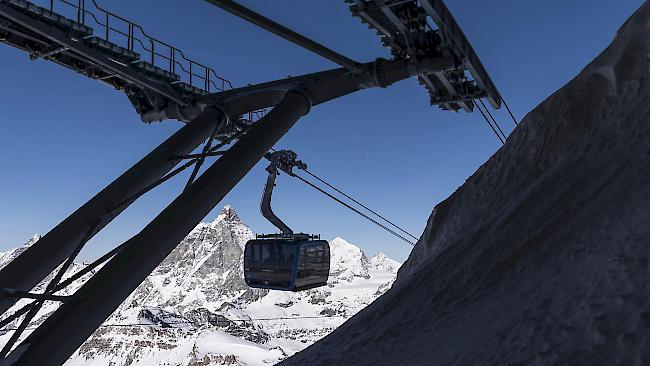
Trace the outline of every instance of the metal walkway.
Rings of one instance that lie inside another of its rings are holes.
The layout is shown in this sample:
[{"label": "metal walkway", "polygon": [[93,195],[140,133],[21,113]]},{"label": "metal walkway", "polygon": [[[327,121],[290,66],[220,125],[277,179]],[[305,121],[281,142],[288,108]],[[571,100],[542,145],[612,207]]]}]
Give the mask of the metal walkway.
[{"label": "metal walkway", "polygon": [[[169,110],[179,107],[192,105],[197,97],[232,89],[231,82],[219,76],[212,68],[187,57],[179,48],[151,36],[139,25],[102,8],[93,0],[38,0],[34,2],[23,0],[0,0],[0,41],[28,52],[32,60],[43,59],[57,63],[93,79],[98,80],[126,94],[143,120],[149,122],[172,118],[187,121],[191,119],[180,113],[173,115]],[[250,115],[247,119],[251,121],[255,115]]]}]

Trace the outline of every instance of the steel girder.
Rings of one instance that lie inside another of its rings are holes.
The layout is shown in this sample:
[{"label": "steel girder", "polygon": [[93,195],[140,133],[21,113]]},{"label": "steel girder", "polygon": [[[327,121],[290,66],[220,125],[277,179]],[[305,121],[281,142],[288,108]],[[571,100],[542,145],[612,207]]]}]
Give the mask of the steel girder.
[{"label": "steel girder", "polygon": [[235,2],[231,0],[207,0],[208,2],[225,10],[262,28],[311,51],[342,66],[347,69],[356,73],[365,71],[361,68],[359,63],[346,57],[284,26]]}]

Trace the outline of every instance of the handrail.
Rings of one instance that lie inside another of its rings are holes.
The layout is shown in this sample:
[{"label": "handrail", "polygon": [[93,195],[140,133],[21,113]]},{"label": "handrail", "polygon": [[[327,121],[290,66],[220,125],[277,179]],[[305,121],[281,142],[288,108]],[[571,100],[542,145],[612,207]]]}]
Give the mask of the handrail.
[{"label": "handrail", "polygon": [[[182,50],[174,46],[149,35],[141,26],[126,19],[101,7],[95,0],[91,0],[94,6],[99,10],[123,21],[139,29],[142,34],[149,39],[154,41],[167,47],[174,51],[178,51],[182,58],[190,63],[201,67],[212,73],[216,78],[228,84],[231,89],[233,88],[231,82],[226,79],[221,77],[211,68],[196,61],[187,58]],[[170,61],[174,61],[162,55],[160,55]],[[81,0],[83,5],[85,0]],[[142,41],[138,39],[140,42]],[[143,48],[147,48],[143,46]]]},{"label": "handrail", "polygon": [[[234,88],[231,82],[217,74],[214,69],[187,57],[182,50],[168,43],[149,35],[141,26],[101,7],[95,0],[91,0],[95,8],[103,14],[100,18],[105,18],[105,20],[99,20],[97,15],[86,8],[85,0],[78,0],[76,4],[66,0],[49,0],[50,11],[54,11],[55,2],[63,3],[77,10],[77,21],[86,25],[86,15],[90,16],[95,23],[104,28],[104,39],[109,42],[111,33],[118,34],[126,38],[127,45],[126,49],[136,52],[136,42],[144,52],[150,55],[150,63],[156,67],[156,56],[165,61],[167,71],[181,76],[181,81],[186,82],[191,86],[198,87],[208,92],[223,91]],[[126,32],[111,25],[111,19],[123,22],[127,27]],[[157,50],[157,45],[169,50],[169,54],[164,54]],[[136,29],[148,42],[136,36]],[[197,68],[202,71],[196,73]],[[178,69],[182,73],[177,73]],[[150,44],[149,48],[146,43]]]}]

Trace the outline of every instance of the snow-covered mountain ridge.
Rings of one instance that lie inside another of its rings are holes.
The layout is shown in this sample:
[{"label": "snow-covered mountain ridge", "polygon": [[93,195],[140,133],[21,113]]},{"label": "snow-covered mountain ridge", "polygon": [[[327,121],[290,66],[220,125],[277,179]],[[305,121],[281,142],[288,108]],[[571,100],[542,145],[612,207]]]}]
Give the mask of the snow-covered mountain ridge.
[{"label": "snow-covered mountain ridge", "polygon": [[[330,241],[332,260],[328,286],[297,293],[251,289],[243,282],[242,256],[245,242],[255,236],[251,230],[239,217],[232,207],[226,206],[212,222],[199,224],[140,286],[129,297],[105,323],[75,354],[65,365],[213,365],[260,365],[273,364],[293,354],[326,335],[390,288],[401,264],[380,253],[370,258],[360,249],[339,237]],[[23,246],[0,254],[0,268],[39,238],[36,236]],[[50,303],[36,316],[35,324],[42,322],[48,314],[56,309],[56,304]],[[71,293],[82,284],[80,280],[62,294]],[[11,333],[0,334],[0,342],[6,341]],[[76,264],[70,274],[82,268],[83,264]]]}]

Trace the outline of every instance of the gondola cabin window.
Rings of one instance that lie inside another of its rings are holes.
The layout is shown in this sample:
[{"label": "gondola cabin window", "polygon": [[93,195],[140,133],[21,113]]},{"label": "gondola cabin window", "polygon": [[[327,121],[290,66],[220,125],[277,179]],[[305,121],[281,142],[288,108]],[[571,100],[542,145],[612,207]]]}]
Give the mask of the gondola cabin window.
[{"label": "gondola cabin window", "polygon": [[244,271],[246,283],[252,287],[281,290],[296,291],[322,286],[326,284],[329,273],[329,265],[330,255],[328,241],[320,240],[307,240],[295,241],[284,239],[255,239],[249,241],[246,245],[244,263]]}]

